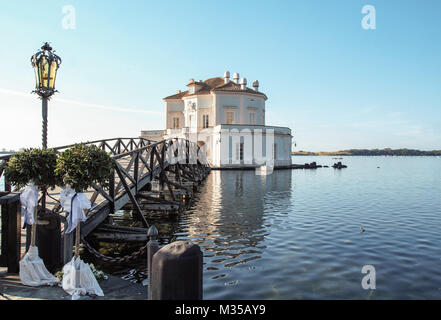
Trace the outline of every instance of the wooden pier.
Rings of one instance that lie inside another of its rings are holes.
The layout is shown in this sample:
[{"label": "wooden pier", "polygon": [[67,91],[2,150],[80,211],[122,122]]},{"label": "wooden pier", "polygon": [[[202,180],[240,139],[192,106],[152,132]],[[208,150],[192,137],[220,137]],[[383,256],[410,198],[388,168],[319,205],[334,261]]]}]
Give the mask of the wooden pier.
[{"label": "wooden pier", "polygon": [[[157,211],[167,213],[180,213],[192,197],[194,192],[210,172],[210,168],[198,145],[187,140],[175,138],[158,142],[142,138],[116,138],[100,140],[84,143],[96,145],[110,154],[114,162],[114,168],[108,189],[96,184],[85,192],[92,205],[87,216],[87,220],[81,225],[81,237],[84,241],[86,237],[97,239],[113,241],[145,241],[149,224],[143,211]],[[132,218],[142,223],[143,228],[122,227],[112,225],[109,215],[123,209],[132,210]],[[59,200],[60,188],[49,190],[45,198],[41,195],[39,205],[46,204],[46,209],[61,216],[64,222],[66,214],[60,204]],[[65,227],[62,231],[62,239],[65,249],[64,256],[71,258],[72,240],[72,235],[64,235]],[[0,156],[0,179],[11,156]],[[53,148],[58,152],[62,152],[72,145]],[[10,192],[11,188],[5,180],[5,192]],[[91,250],[90,245],[85,245]]]}]

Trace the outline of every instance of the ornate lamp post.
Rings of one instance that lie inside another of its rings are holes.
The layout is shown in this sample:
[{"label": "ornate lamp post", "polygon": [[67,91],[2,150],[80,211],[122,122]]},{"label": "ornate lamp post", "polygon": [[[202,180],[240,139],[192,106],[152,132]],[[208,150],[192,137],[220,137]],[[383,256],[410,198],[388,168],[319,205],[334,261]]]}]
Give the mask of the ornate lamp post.
[{"label": "ornate lamp post", "polygon": [[[36,86],[33,92],[39,95],[42,100],[42,113],[43,123],[42,144],[44,149],[47,149],[47,109],[48,101],[52,95],[56,92],[55,87],[55,82],[57,71],[61,63],[61,58],[55,54],[49,44],[46,42],[41,48],[42,51],[38,52],[31,57],[31,62],[35,72],[36,80]],[[46,209],[46,192],[44,190],[42,200],[42,207]]]},{"label": "ornate lamp post", "polygon": [[42,51],[38,52],[31,57],[32,66],[34,67],[36,79],[36,89],[32,92],[39,95],[42,100],[43,133],[42,136],[43,148],[47,149],[47,103],[51,96],[56,92],[55,85],[56,74],[61,62],[61,58],[55,54],[49,44],[46,42],[41,48]]}]

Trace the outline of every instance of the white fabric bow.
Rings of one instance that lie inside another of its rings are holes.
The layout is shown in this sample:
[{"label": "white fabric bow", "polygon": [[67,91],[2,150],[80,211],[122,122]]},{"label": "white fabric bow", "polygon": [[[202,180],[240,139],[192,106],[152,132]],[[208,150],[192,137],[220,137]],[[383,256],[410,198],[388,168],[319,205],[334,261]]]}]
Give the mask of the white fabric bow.
[{"label": "white fabric bow", "polygon": [[78,223],[86,221],[87,218],[84,212],[84,209],[90,209],[91,205],[90,201],[84,193],[77,193],[69,187],[67,187],[60,192],[60,203],[69,214],[67,218],[68,226],[66,233],[69,234],[77,227]]},{"label": "white fabric bow", "polygon": [[25,207],[24,211],[25,223],[30,225],[34,224],[34,209],[37,205],[38,201],[38,189],[33,183],[29,183],[21,194],[20,196],[20,200],[21,204]]}]

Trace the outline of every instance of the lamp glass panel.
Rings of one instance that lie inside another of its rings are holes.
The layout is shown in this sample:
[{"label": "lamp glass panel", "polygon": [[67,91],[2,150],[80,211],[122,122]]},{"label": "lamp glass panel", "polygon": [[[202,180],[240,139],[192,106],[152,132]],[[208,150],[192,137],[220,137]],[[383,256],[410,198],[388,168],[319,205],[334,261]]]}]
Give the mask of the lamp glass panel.
[{"label": "lamp glass panel", "polygon": [[37,60],[37,61],[36,65],[38,69],[39,81],[39,87],[42,87],[43,85],[43,71],[41,65],[41,60]]},{"label": "lamp glass panel", "polygon": [[38,65],[36,64],[34,64],[34,68],[36,80],[36,88],[39,88],[40,84],[39,72]]},{"label": "lamp glass panel", "polygon": [[40,79],[42,87],[48,87],[49,71],[49,63],[46,57],[44,55],[40,60],[39,64],[40,72]]},{"label": "lamp glass panel", "polygon": [[53,89],[55,84],[55,79],[58,66],[56,61],[54,59],[51,63],[49,78],[49,88]]}]

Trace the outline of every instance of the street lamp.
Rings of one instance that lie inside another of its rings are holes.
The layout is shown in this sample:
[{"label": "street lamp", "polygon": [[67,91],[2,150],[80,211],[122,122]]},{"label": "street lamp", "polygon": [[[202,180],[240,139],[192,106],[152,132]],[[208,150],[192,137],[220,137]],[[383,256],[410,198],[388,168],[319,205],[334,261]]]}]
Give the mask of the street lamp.
[{"label": "street lamp", "polygon": [[42,51],[38,52],[31,57],[31,62],[35,72],[36,80],[36,89],[32,92],[39,95],[42,100],[43,131],[42,138],[43,144],[43,148],[47,149],[47,103],[51,96],[56,92],[55,85],[56,74],[61,62],[61,58],[55,54],[49,44],[46,42],[41,48]]}]

